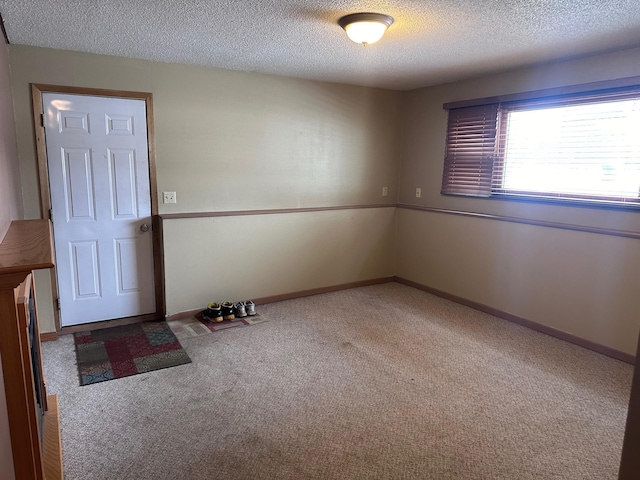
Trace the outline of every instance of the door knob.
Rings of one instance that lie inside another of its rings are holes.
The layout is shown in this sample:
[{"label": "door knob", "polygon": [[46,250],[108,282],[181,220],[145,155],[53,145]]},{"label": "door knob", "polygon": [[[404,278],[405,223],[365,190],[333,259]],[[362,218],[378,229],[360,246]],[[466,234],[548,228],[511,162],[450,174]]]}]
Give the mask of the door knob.
[{"label": "door knob", "polygon": [[150,230],[150,226],[146,223],[145,223],[141,225],[140,230],[143,233],[145,233],[149,231]]}]

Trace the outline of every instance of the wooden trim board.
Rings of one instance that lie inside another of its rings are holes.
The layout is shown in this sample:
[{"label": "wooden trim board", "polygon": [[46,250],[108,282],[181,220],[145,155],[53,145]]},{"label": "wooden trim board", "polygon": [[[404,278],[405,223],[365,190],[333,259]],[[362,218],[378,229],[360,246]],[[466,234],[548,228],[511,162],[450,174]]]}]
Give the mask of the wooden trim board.
[{"label": "wooden trim board", "polygon": [[[395,277],[391,276],[352,282],[336,285],[305,290],[264,297],[260,297],[252,300],[256,305],[261,305],[299,298],[314,295],[332,292],[354,288],[391,282],[395,281]],[[191,317],[202,311],[205,307],[181,312],[168,316],[165,320],[170,321]]]},{"label": "wooden trim board", "polygon": [[58,338],[58,333],[56,332],[46,332],[40,334],[40,342],[56,341]]},{"label": "wooden trim board", "polygon": [[272,303],[299,298],[354,288],[393,282],[396,277],[390,276],[375,279],[351,282],[338,285],[323,287],[276,295],[258,298],[253,301],[258,305]]},{"label": "wooden trim board", "polygon": [[400,277],[395,277],[395,281],[404,285],[410,286],[426,292],[466,306],[531,329],[577,345],[588,349],[611,357],[633,365],[635,362],[636,357],[627,353],[590,341],[561,330],[522,318],[483,304],[452,294]]},{"label": "wooden trim board", "polygon": [[[260,305],[348,289],[391,282],[395,282],[412,287],[483,312],[568,342],[631,364],[635,364],[635,356],[620,351],[579,337],[572,334],[507,313],[492,307],[457,296],[401,277],[392,276],[368,280],[352,282],[343,284],[257,298],[253,300],[256,305]],[[202,308],[194,309],[177,313],[166,317],[167,322],[189,317],[195,315],[203,310],[204,306]]]},{"label": "wooden trim board", "polygon": [[640,239],[640,232],[613,229],[554,222],[497,215],[436,208],[418,205],[404,204],[398,204],[398,208],[419,211],[452,215],[456,215],[475,218],[529,225],[589,233],[613,236],[636,239]]},{"label": "wooden trim board", "polygon": [[341,206],[295,208],[285,209],[244,210],[232,211],[194,212],[169,214],[160,214],[159,217],[162,221],[169,220],[224,217],[241,216],[285,214],[332,211],[354,209],[377,208],[397,208],[427,212],[461,216],[529,225],[550,228],[613,236],[636,239],[640,239],[640,232],[572,224],[507,216],[438,208],[411,204],[396,203],[392,204],[353,205]]},{"label": "wooden trim board", "polygon": [[43,460],[44,476],[45,480],[63,480],[62,445],[61,440],[58,399],[58,395],[49,395],[47,398],[48,409],[43,418],[43,441],[42,445],[43,451]]},{"label": "wooden trim board", "polygon": [[162,320],[162,316],[155,314],[151,314],[147,315],[130,317],[120,319],[108,320],[84,324],[65,327],[62,327],[58,333],[61,335],[72,334],[77,332],[81,332],[93,330],[97,330],[119,326],[145,322],[148,321]]},{"label": "wooden trim board", "polygon": [[37,269],[48,269],[54,267],[53,256],[53,249],[51,237],[51,228],[49,220],[13,220],[0,244],[0,274],[27,273]]},{"label": "wooden trim board", "polygon": [[161,214],[160,217],[164,220],[220,217],[239,216],[266,215],[317,212],[357,209],[382,208],[394,208],[397,206],[394,202],[390,204],[348,205],[342,206],[311,207],[276,209],[248,210],[226,211],[194,212],[167,214]]}]

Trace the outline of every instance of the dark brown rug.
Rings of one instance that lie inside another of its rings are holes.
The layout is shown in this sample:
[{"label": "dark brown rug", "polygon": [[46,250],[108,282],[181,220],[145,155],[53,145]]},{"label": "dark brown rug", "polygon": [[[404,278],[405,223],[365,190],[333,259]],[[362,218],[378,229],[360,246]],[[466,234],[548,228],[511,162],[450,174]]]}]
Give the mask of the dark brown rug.
[{"label": "dark brown rug", "polygon": [[143,373],[189,363],[191,360],[165,321],[160,322],[148,322],[76,333],[74,337],[80,385],[86,385]]}]

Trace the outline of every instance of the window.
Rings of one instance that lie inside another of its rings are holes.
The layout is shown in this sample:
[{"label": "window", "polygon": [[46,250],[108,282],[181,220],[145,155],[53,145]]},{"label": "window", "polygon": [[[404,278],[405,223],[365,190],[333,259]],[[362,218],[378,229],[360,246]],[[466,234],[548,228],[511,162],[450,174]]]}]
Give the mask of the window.
[{"label": "window", "polygon": [[449,116],[442,193],[458,195],[546,199],[614,204],[640,204],[640,87],[628,87],[584,93],[521,100],[494,102],[473,106],[449,109]]}]

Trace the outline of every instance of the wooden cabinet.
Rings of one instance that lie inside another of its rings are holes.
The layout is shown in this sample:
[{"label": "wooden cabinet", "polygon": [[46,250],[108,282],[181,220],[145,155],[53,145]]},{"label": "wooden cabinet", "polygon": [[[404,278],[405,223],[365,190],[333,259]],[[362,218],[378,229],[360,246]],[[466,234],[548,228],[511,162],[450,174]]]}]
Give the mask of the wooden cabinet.
[{"label": "wooden cabinet", "polygon": [[[40,344],[32,270],[53,268],[53,255],[51,229],[49,220],[22,220],[12,222],[0,246],[0,345],[15,478],[21,480],[55,480],[62,477],[59,428],[57,413],[57,396],[47,397],[40,355]],[[45,452],[45,445],[53,445],[53,457]]]}]

